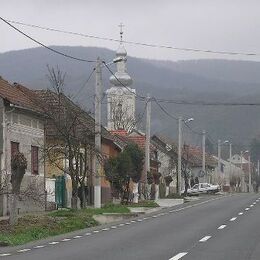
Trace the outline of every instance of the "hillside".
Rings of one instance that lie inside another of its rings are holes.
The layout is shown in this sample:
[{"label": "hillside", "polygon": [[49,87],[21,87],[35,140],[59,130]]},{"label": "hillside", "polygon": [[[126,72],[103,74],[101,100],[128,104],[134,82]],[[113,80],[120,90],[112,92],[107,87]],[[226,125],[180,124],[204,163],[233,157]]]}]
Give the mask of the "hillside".
[{"label": "hillside", "polygon": [[[154,97],[192,100],[232,102],[260,102],[260,73],[260,63],[247,61],[207,60],[185,61],[176,62],[166,61],[158,61],[128,57],[128,70],[134,81],[134,86],[140,95],[150,94]],[[66,73],[66,92],[73,95],[83,88],[75,99],[88,109],[93,109],[93,100],[94,76],[86,87],[82,87],[95,64],[73,61],[50,52],[42,48],[35,48],[26,50],[14,51],[0,54],[0,75],[11,82],[19,82],[36,89],[49,87],[47,76],[47,65],[58,67]],[[259,107],[225,107],[221,106],[215,107],[189,106],[165,104],[166,108],[175,115],[191,116],[195,118],[192,126],[196,130],[206,129],[214,139],[231,139],[236,143],[248,143],[250,139],[259,133],[260,126]],[[111,61],[114,57],[114,52],[110,50],[101,48],[56,46],[57,50],[79,57],[94,60],[98,56],[107,61]],[[152,110],[152,131],[166,133],[176,138],[176,123],[160,111],[154,103]],[[186,132],[186,140],[199,144],[200,140],[198,136]],[[103,69],[104,89],[109,88],[109,73]],[[138,100],[137,105],[138,112],[142,113],[143,105]]]}]

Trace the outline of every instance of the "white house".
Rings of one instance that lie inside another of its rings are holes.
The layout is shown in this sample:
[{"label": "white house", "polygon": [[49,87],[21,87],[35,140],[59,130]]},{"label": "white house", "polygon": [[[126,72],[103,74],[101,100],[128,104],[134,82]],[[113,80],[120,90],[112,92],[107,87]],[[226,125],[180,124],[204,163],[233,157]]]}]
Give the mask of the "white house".
[{"label": "white house", "polygon": [[23,179],[21,190],[25,197],[21,197],[18,206],[20,212],[25,211],[38,210],[44,207],[45,190],[44,175],[44,168],[43,157],[41,151],[44,144],[44,123],[43,118],[32,101],[18,89],[23,87],[16,84],[12,85],[0,77],[0,79],[0,155],[1,159],[0,160],[1,177],[2,183],[8,182],[9,185],[4,185],[0,191],[0,215],[7,215],[9,212],[9,204],[10,200],[9,196],[10,192],[10,185],[11,161],[12,155],[18,151],[23,153],[27,160],[27,166],[26,173]]}]

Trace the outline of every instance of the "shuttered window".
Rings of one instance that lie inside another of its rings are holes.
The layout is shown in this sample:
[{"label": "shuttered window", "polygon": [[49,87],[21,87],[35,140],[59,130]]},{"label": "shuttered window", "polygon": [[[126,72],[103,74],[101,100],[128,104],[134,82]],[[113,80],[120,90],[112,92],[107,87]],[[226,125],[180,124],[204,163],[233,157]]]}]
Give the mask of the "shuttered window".
[{"label": "shuttered window", "polygon": [[37,175],[39,174],[39,163],[38,152],[39,148],[35,146],[31,146],[31,170],[32,174]]},{"label": "shuttered window", "polygon": [[11,157],[12,159],[14,155],[18,152],[19,152],[19,143],[17,142],[11,142]]}]

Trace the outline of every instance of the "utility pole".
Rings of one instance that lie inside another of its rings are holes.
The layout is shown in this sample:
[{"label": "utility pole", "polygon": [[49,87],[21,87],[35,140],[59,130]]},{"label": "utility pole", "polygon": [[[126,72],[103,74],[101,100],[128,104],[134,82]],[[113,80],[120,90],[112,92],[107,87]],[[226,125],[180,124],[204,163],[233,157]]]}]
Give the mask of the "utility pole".
[{"label": "utility pole", "polygon": [[181,176],[182,164],[181,166],[182,154],[182,121],[183,121],[182,117],[179,117],[178,120],[178,171],[177,178],[178,190],[178,194],[181,195],[181,185],[182,183]]},{"label": "utility pole", "polygon": [[243,192],[245,192],[245,177],[243,169],[243,153],[241,150],[241,156],[240,154],[241,158],[241,162],[240,166],[242,175],[241,184],[242,193]]},{"label": "utility pole", "polygon": [[95,175],[94,186],[94,207],[97,208],[101,208],[101,167],[98,156],[98,153],[101,153],[101,106],[102,84],[102,76],[101,67],[102,63],[100,59],[101,58],[98,58],[96,64],[96,75],[95,96],[95,149],[94,158],[93,171]]},{"label": "utility pole", "polygon": [[251,157],[249,154],[248,159],[248,164],[249,178],[249,193],[252,192],[252,186],[251,171]]},{"label": "utility pole", "polygon": [[206,177],[206,182],[208,182],[208,178],[207,178],[208,176],[206,174],[206,169],[205,165],[206,161],[205,156],[205,146],[206,132],[207,131],[203,130],[202,135],[202,170]]},{"label": "utility pole", "polygon": [[220,163],[221,157],[221,140],[218,140],[218,173],[220,176],[221,172],[221,161]]},{"label": "utility pole", "polygon": [[232,144],[230,141],[229,146],[229,169],[230,167],[229,172],[229,177],[228,175],[229,179],[229,188],[230,186],[231,174],[232,174],[231,170],[232,166],[231,160],[232,156]]},{"label": "utility pole", "polygon": [[151,99],[149,94],[147,94],[147,103],[146,126],[146,131],[145,148],[145,163],[144,180],[144,184],[145,194],[147,191],[147,172],[150,172],[150,131],[151,113]]}]

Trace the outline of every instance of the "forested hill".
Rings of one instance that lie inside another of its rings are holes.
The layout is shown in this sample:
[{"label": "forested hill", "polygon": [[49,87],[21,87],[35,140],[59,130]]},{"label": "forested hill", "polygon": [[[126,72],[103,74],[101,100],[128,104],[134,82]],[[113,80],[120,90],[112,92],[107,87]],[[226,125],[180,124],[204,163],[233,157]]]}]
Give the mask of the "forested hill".
[{"label": "forested hill", "polygon": [[[227,102],[260,102],[260,62],[220,60],[195,60],[174,62],[149,60],[128,56],[128,70],[134,81],[134,87],[139,95],[145,95],[149,92],[152,96],[177,100]],[[75,100],[91,110],[93,106],[93,90],[95,77],[92,78],[87,86],[84,85],[95,63],[90,63],[74,61],[50,52],[43,48],[29,49],[9,52],[0,54],[0,75],[11,82],[20,82],[32,88],[48,88],[49,84],[46,76],[47,72],[47,65],[58,67],[66,73],[66,82],[65,91],[70,94],[78,93]],[[164,104],[165,108],[174,115],[181,115],[195,118],[192,126],[197,132],[205,128],[214,139],[232,139],[234,143],[248,143],[252,138],[260,133],[260,106],[241,107],[215,106],[195,106]],[[111,61],[115,57],[115,52],[104,48],[82,47],[54,46],[57,50],[74,56],[94,61],[98,56],[107,61]],[[154,103],[152,109],[152,132],[158,132],[176,137],[176,122],[165,115]],[[200,145],[200,137],[185,130],[186,140]],[[109,72],[103,69],[104,89],[109,88]],[[141,114],[144,104],[137,100],[137,111]],[[111,69],[115,69],[112,65]]]}]

